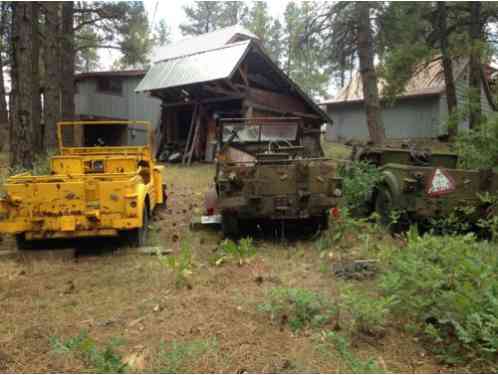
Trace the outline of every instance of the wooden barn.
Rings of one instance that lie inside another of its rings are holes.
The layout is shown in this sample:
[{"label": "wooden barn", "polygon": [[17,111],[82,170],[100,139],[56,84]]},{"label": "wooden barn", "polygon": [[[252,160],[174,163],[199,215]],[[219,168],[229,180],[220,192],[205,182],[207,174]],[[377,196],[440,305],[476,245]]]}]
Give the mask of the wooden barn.
[{"label": "wooden barn", "polygon": [[159,131],[160,144],[158,154],[170,154],[175,151],[183,155],[185,160],[190,159],[212,161],[215,153],[215,117],[270,117],[297,116],[303,119],[305,126],[319,130],[322,124],[331,122],[328,115],[288,77],[269,57],[262,48],[256,36],[238,25],[187,39],[165,46],[159,50],[153,65],[135,90],[137,92],[146,92],[162,101],[162,107]]}]

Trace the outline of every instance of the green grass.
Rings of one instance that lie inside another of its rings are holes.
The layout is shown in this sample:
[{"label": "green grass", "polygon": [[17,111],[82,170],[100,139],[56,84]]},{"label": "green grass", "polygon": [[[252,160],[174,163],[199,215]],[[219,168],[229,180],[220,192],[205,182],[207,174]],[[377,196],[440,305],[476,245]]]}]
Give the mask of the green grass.
[{"label": "green grass", "polygon": [[348,159],[351,153],[351,147],[345,145],[340,143],[332,142],[328,142],[324,140],[322,142],[322,146],[326,157],[343,160]]}]

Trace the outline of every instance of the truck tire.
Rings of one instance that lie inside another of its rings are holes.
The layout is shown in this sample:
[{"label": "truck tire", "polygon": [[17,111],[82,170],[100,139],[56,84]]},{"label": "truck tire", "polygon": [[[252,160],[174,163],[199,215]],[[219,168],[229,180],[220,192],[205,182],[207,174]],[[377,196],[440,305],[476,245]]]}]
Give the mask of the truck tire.
[{"label": "truck tire", "polygon": [[143,213],[142,218],[143,216],[142,226],[128,231],[128,240],[130,247],[141,247],[147,244],[148,237],[149,215],[147,208],[148,207],[144,207]]},{"label": "truck tire", "polygon": [[393,200],[392,195],[389,189],[385,186],[381,186],[377,191],[375,198],[375,212],[379,215],[381,224],[385,226],[389,226],[391,224],[391,220],[390,216],[393,208]]},{"label": "truck tire", "polygon": [[238,237],[240,232],[239,227],[239,222],[238,218],[235,214],[231,213],[223,213],[222,216],[222,221],[221,225],[223,234],[225,238],[234,238]]},{"label": "truck tire", "polygon": [[20,233],[22,234],[17,234],[15,237],[17,248],[20,251],[30,250],[34,249],[34,245],[32,241],[27,240],[24,233]]}]

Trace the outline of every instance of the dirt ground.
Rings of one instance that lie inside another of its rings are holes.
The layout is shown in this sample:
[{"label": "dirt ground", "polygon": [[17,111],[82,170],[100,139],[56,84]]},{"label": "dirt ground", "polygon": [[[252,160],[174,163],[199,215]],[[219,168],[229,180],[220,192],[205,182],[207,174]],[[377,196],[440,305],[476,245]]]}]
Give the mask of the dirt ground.
[{"label": "dirt ground", "polygon": [[[128,371],[147,372],[228,372],[232,373],[305,372],[352,372],[347,362],[331,347],[320,345],[320,329],[307,329],[295,334],[288,326],[272,322],[268,315],[259,311],[257,306],[265,301],[267,291],[274,286],[307,288],[334,300],[342,283],[330,270],[331,262],[321,258],[311,237],[288,242],[270,238],[256,238],[257,255],[242,267],[232,262],[216,266],[212,258],[222,237],[216,230],[189,231],[191,217],[202,212],[203,195],[213,178],[214,165],[196,165],[190,168],[169,165],[166,172],[169,194],[169,207],[158,212],[154,224],[152,242],[178,253],[180,241],[189,241],[195,264],[190,277],[190,287],[176,288],[173,272],[163,265],[155,255],[144,255],[132,249],[119,248],[111,241],[100,241],[87,244],[85,249],[67,248],[17,252],[12,239],[4,238],[0,245],[0,372],[89,372],[88,363],[79,356],[55,352],[53,341],[73,338],[85,330],[100,348],[114,339],[120,339],[123,344],[116,349],[124,358],[140,358]],[[414,336],[407,333],[402,322],[390,320],[383,338],[350,337],[352,351],[360,360],[373,359],[383,371],[427,373],[450,372],[469,372],[467,368],[448,368],[440,364]],[[370,290],[370,281],[353,282],[358,289]],[[165,354],[163,347],[174,348]]]}]

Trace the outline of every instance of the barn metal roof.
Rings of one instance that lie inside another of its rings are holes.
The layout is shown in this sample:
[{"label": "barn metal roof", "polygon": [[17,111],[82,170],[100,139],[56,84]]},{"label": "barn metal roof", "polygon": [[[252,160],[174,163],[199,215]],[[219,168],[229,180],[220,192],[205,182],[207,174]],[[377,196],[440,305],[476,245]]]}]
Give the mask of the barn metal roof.
[{"label": "barn metal roof", "polygon": [[180,41],[166,45],[159,48],[153,60],[154,62],[158,62],[171,59],[185,56],[221,47],[235,41],[239,41],[245,39],[258,39],[258,37],[243,27],[238,25],[225,28],[201,35],[180,40]]},{"label": "barn metal roof", "polygon": [[196,53],[190,54],[155,63],[150,69],[135,90],[137,92],[157,90],[187,85],[201,82],[205,82],[229,78],[238,66],[240,61],[244,58],[252,41],[248,40]]}]

